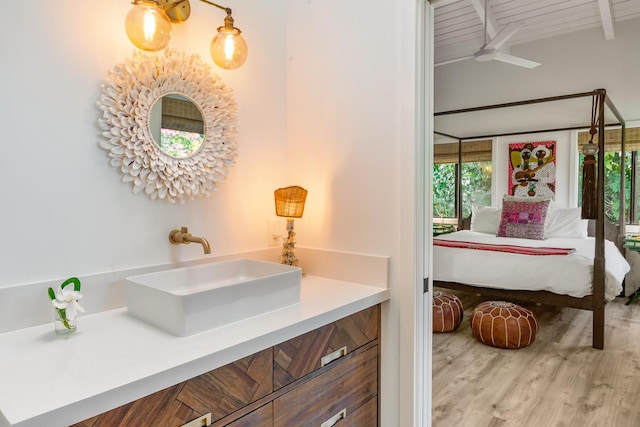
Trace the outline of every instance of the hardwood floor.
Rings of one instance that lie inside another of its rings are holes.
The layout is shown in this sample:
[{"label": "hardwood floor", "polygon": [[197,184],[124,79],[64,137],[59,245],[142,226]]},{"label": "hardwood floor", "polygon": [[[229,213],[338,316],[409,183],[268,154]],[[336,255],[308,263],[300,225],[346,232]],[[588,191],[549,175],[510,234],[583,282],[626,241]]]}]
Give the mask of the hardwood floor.
[{"label": "hardwood floor", "polygon": [[531,346],[516,350],[497,349],[483,344],[473,337],[469,323],[472,308],[484,300],[474,295],[444,290],[459,295],[465,308],[462,324],[454,333],[433,334],[433,427],[466,426],[472,427],[515,426],[534,427],[559,426],[640,427],[640,304],[624,305],[626,298],[619,298],[606,305],[605,350],[592,349],[592,312],[558,307],[522,305],[533,311],[539,323],[537,338]]}]

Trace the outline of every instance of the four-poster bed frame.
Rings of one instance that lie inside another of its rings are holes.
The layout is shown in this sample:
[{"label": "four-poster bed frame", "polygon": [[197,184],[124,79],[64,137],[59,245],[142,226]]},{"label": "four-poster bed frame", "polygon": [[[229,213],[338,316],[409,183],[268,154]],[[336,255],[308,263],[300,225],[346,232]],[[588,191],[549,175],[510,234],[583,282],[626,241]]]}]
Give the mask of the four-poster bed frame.
[{"label": "four-poster bed frame", "polygon": [[[625,152],[625,124],[624,120],[604,89],[597,89],[593,91],[520,101],[454,110],[435,113],[433,117],[457,114],[566,100],[575,98],[590,97],[597,101],[598,153],[597,157],[596,198],[597,203],[595,223],[595,230],[590,226],[590,230],[595,236],[595,252],[593,274],[592,294],[581,298],[544,291],[512,290],[489,288],[458,283],[434,280],[434,286],[474,293],[489,297],[589,310],[593,312],[593,348],[604,349],[605,303],[605,267],[604,244],[605,238],[613,241],[619,249],[623,250],[625,219],[624,193],[625,194],[624,166],[625,156],[621,155],[620,204],[619,225],[610,227],[604,216],[604,177],[605,127],[614,126],[621,126],[621,151]],[[462,141],[547,132],[577,130],[595,125],[592,123],[588,125],[549,129],[537,129],[487,135],[479,135],[460,137],[435,131],[439,135],[458,140],[458,172],[462,163]],[[605,105],[616,118],[617,123],[605,124]],[[458,228],[463,229],[462,205],[460,201],[457,206]],[[456,200],[461,201],[461,173],[457,173]]]}]

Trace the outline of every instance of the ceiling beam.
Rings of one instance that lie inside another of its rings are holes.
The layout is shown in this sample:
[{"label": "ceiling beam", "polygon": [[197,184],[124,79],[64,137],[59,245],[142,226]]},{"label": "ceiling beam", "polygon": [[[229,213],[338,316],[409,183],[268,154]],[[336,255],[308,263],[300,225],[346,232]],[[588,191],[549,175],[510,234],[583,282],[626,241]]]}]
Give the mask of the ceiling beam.
[{"label": "ceiling beam", "polygon": [[614,31],[613,15],[610,0],[598,0],[598,2],[602,23],[604,34],[606,40],[612,40],[615,38]]},{"label": "ceiling beam", "polygon": [[487,19],[487,23],[485,25],[485,6],[486,2],[483,0],[470,0],[470,2],[474,8],[479,17],[482,24],[486,26],[486,31],[489,37],[491,38],[495,37],[499,30],[495,17],[490,7],[487,5],[486,15]]}]

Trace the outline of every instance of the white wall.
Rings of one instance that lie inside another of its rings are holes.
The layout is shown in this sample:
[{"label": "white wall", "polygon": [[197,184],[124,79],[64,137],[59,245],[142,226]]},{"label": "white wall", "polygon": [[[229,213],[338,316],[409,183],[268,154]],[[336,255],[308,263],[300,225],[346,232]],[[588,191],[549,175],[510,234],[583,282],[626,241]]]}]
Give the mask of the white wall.
[{"label": "white wall", "polygon": [[414,347],[415,315],[412,309],[415,299],[413,276],[414,268],[414,240],[422,238],[414,234],[414,159],[415,53],[416,2],[398,2],[394,0],[308,1],[288,0],[288,93],[287,98],[289,178],[309,190],[304,217],[296,222],[298,238],[306,246],[353,252],[390,256],[392,299],[384,311],[382,363],[382,426],[409,426],[413,424]]},{"label": "white wall", "polygon": [[[382,372],[382,426],[413,425],[414,389],[415,290],[414,285],[416,236],[414,232],[415,56],[416,0],[399,4],[392,0],[269,1],[245,0],[232,4],[236,25],[242,29],[249,45],[249,58],[243,67],[234,71],[215,70],[233,90],[239,105],[240,132],[238,161],[218,191],[208,198],[175,205],[132,194],[99,145],[100,132],[97,126],[100,83],[109,69],[133,52],[122,25],[131,3],[90,1],[54,3],[29,0],[15,4],[13,17],[0,26],[0,50],[3,56],[0,78],[6,83],[0,102],[0,126],[4,138],[1,177],[3,237],[0,244],[0,288],[45,281],[55,283],[71,275],[80,276],[202,257],[199,245],[172,247],[166,239],[171,229],[184,225],[211,241],[213,255],[263,248],[267,241],[267,219],[273,218],[273,189],[297,183],[310,190],[304,217],[295,222],[300,246],[391,256],[392,301],[384,306]],[[193,0],[190,21],[175,26],[171,45],[208,59],[209,39],[224,17],[219,10]]]},{"label": "white wall", "polygon": [[170,46],[200,54],[233,90],[239,106],[239,156],[226,182],[212,196],[180,205],[151,200],[141,194],[132,194],[130,186],[119,181],[121,177],[98,144],[101,137],[97,124],[100,112],[96,106],[101,82],[112,67],[135,50],[124,32],[124,19],[132,4],[126,1],[92,1],[55,3],[30,0],[17,3],[12,17],[0,27],[0,49],[3,59],[0,76],[5,85],[0,101],[3,161],[0,170],[3,234],[0,244],[3,267],[0,271],[0,287],[50,280],[201,257],[202,249],[198,246],[171,246],[168,241],[169,230],[184,225],[194,234],[208,237],[215,255],[266,247],[267,219],[273,217],[273,190],[286,182],[286,17],[284,1],[245,0],[233,6],[236,23],[243,31],[250,46],[249,58],[243,67],[235,71],[222,70],[214,66],[207,50],[217,26],[222,24],[224,12],[200,2],[192,2],[192,16],[187,23],[173,26],[174,33]]}]

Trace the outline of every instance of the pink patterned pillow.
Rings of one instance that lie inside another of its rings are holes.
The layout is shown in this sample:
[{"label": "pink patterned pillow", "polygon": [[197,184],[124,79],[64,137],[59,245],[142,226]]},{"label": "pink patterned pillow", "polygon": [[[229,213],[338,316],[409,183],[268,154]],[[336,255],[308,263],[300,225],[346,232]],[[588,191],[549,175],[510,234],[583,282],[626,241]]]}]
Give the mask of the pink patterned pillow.
[{"label": "pink patterned pillow", "polygon": [[501,220],[497,236],[504,237],[521,238],[539,240],[544,240],[545,236],[545,223],[550,199],[546,198],[523,198],[508,196],[504,196],[503,201]]}]

